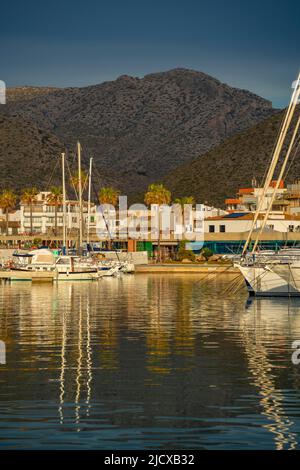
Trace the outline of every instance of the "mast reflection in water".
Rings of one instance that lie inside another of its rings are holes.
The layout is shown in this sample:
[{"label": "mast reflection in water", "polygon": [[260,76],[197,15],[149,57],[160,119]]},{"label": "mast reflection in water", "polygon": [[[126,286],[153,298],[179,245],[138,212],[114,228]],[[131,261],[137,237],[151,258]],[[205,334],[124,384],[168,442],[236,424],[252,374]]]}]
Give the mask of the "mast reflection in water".
[{"label": "mast reflection in water", "polygon": [[300,427],[300,367],[291,363],[291,343],[300,338],[300,299],[257,299],[249,303],[245,291],[229,298],[221,294],[228,283],[225,278],[199,284],[195,276],[183,275],[142,275],[107,278],[98,283],[62,283],[55,285],[34,285],[19,283],[1,286],[0,337],[6,343],[6,364],[0,366],[0,448],[105,449],[150,448],[173,449],[299,449]]}]

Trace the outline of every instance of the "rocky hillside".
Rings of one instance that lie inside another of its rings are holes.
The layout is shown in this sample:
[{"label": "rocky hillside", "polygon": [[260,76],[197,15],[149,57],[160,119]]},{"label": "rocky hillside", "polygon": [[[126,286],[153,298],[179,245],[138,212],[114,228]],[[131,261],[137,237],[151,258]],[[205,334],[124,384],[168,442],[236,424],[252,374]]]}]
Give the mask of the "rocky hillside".
[{"label": "rocky hillside", "polygon": [[[22,185],[28,182],[29,168],[36,168],[31,183],[38,184],[44,172],[45,157],[50,167],[57,157],[58,150],[64,145],[72,153],[79,138],[85,150],[85,156],[93,156],[103,183],[114,181],[125,192],[130,193],[144,190],[147,184],[161,178],[176,167],[206,152],[222,142],[230,136],[243,131],[274,113],[271,103],[247,91],[233,88],[203,73],[184,69],[177,69],[166,72],[147,75],[141,79],[122,75],[117,80],[83,88],[51,89],[21,88],[8,90],[8,104],[0,108],[0,133],[7,146],[0,146],[0,157],[1,185],[11,184]],[[19,136],[16,131],[24,122],[24,127]],[[13,157],[8,157],[8,148]]]},{"label": "rocky hillside", "polygon": [[34,98],[38,96],[45,95],[58,90],[57,88],[49,87],[18,87],[14,88],[9,88],[7,91],[7,99],[8,103],[11,103],[15,101],[22,101]]},{"label": "rocky hillside", "polygon": [[[251,181],[255,177],[258,183],[262,183],[271,158],[274,145],[283,116],[283,110],[263,122],[243,132],[229,138],[220,145],[190,162],[180,166],[165,177],[164,182],[175,196],[193,195],[198,202],[206,202],[218,206],[224,206],[224,198],[235,197],[239,187],[251,187]],[[300,179],[300,168],[299,149],[296,144],[294,153],[288,166],[285,181],[290,182],[297,178]]]},{"label": "rocky hillside", "polygon": [[0,114],[0,163],[1,189],[5,187],[18,190],[27,186],[37,185],[41,188],[46,185],[53,170],[59,154],[63,150],[63,145],[56,136],[46,131],[40,129],[33,123],[18,117],[13,117]]}]

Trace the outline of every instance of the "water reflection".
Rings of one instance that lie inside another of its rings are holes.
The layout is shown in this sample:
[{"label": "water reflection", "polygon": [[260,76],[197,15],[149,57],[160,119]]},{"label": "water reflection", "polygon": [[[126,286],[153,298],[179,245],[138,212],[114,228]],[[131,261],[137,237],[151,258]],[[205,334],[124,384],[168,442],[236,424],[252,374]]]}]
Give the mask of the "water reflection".
[{"label": "water reflection", "polygon": [[256,299],[248,303],[245,291],[233,298],[221,296],[227,281],[220,278],[201,284],[192,276],[137,275],[113,279],[104,279],[98,283],[63,283],[56,285],[32,285],[19,283],[1,286],[0,307],[0,338],[7,344],[7,364],[0,369],[0,445],[41,448],[124,448],[138,446],[142,448],[261,448],[294,449],[298,446],[300,428],[299,369],[291,364],[291,345],[293,340],[300,339],[300,300]]},{"label": "water reflection", "polygon": [[[292,331],[299,332],[300,324],[299,310],[300,302],[298,299],[254,299],[251,303],[247,305],[252,315],[242,315],[242,328],[243,342],[248,359],[249,365],[249,369],[253,377],[253,382],[259,391],[262,410],[263,415],[267,417],[269,423],[264,425],[270,432],[274,434],[275,445],[277,450],[294,450],[297,446],[297,434],[292,431],[295,423],[288,417],[284,409],[284,398],[283,394],[280,390],[276,390],[276,380],[275,367],[270,360],[268,351],[268,347],[280,354],[286,350],[286,331],[290,342],[293,337]],[[278,316],[278,306],[286,313],[285,316]],[[274,334],[279,334],[275,341],[273,341]]]}]

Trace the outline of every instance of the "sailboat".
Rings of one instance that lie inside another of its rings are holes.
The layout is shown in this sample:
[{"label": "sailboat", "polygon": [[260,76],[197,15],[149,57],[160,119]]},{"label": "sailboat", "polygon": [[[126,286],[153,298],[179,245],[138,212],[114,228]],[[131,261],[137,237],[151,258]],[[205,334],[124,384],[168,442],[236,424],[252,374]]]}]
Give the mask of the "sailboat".
[{"label": "sailboat", "polygon": [[[300,94],[300,73],[299,73],[292,96],[284,117],[272,157],[271,163],[267,173],[261,197],[258,202],[251,227],[240,258],[240,259],[234,263],[244,277],[249,294],[257,296],[300,296],[300,251],[291,253],[286,250],[277,254],[267,256],[262,253],[257,252],[259,239],[265,227],[277,192],[284,175],[288,161],[292,152],[297,136],[299,138],[300,114],[293,128],[293,119]],[[255,231],[256,224],[262,209],[266,194],[275,173],[289,129],[293,132],[285,155],[269,202],[260,227],[257,231]],[[250,252],[247,251],[249,247],[254,231],[256,235],[253,246]]]}]

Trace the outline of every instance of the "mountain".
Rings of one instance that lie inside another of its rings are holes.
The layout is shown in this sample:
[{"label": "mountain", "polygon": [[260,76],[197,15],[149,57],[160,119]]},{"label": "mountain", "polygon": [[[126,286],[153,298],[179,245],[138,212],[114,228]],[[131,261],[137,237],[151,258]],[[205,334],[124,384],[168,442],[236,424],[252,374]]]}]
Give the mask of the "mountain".
[{"label": "mountain", "polygon": [[52,173],[59,154],[64,149],[63,145],[56,136],[46,131],[39,129],[33,122],[29,122],[22,118],[18,117],[8,116],[0,114],[0,164],[1,188],[10,188],[18,190],[34,185],[38,185],[41,188],[47,184]]},{"label": "mountain", "polygon": [[[257,182],[262,184],[271,159],[274,146],[283,117],[285,111],[282,111],[255,126],[243,132],[229,138],[221,144],[190,162],[180,166],[165,177],[164,182],[176,198],[192,194],[198,202],[205,202],[220,207],[224,206],[224,198],[235,197],[239,187],[251,187],[252,178],[256,178]],[[286,182],[291,182],[300,177],[299,144],[290,158],[285,177]],[[281,157],[284,156],[287,146],[285,145]],[[293,124],[300,112],[298,108]],[[289,131],[287,142],[292,135]]]},{"label": "mountain", "polygon": [[38,96],[39,96],[51,93],[52,91],[56,91],[60,89],[52,87],[51,87],[18,87],[14,88],[11,88],[7,89],[7,97],[8,103],[10,103],[16,101],[23,101],[28,99],[29,100]]},{"label": "mountain", "polygon": [[[123,192],[130,193],[144,190],[149,183],[161,178],[176,167],[206,152],[222,142],[230,136],[243,131],[275,113],[270,102],[248,91],[233,88],[201,72],[183,69],[177,69],[148,75],[142,78],[122,76],[116,80],[82,88],[40,88],[25,87],[8,90],[7,104],[0,107],[0,134],[7,143],[5,147],[0,146],[0,173],[2,187],[8,183],[20,186],[27,183],[29,174],[32,168],[32,185],[45,181],[44,173],[54,165],[61,148],[67,147],[71,160],[77,139],[82,142],[85,162],[88,156],[93,156],[102,184],[114,182]],[[23,126],[23,130],[18,136],[15,129]],[[8,158],[7,144],[12,157]]]}]

